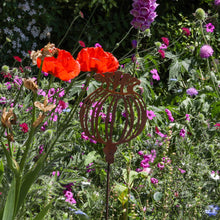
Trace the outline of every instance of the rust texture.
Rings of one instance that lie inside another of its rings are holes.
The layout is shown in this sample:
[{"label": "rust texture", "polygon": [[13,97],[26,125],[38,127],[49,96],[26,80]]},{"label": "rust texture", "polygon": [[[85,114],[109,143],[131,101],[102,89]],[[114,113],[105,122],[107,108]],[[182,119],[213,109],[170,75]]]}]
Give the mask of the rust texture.
[{"label": "rust texture", "polygon": [[100,74],[97,74],[93,77],[98,81],[102,83],[102,85],[87,97],[83,102],[80,112],[80,120],[82,128],[86,135],[96,141],[105,145],[103,150],[106,157],[106,161],[110,164],[114,162],[114,154],[117,149],[117,145],[128,142],[140,134],[144,128],[147,119],[145,103],[140,95],[134,91],[134,86],[139,85],[140,81],[129,74],[119,71],[112,73],[106,73],[104,76]]}]

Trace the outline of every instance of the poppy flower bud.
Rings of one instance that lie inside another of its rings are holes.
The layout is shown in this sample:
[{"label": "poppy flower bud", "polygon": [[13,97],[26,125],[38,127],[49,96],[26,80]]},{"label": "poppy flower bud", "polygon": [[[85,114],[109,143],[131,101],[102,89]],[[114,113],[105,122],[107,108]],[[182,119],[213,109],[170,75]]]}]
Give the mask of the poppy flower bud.
[{"label": "poppy flower bud", "polygon": [[202,8],[198,8],[195,13],[196,18],[199,20],[204,20],[206,16],[205,12]]}]

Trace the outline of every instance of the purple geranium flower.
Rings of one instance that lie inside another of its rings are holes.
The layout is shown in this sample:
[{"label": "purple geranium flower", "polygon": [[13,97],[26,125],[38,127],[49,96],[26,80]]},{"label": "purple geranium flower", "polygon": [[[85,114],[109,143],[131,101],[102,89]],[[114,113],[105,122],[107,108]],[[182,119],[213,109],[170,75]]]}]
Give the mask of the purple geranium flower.
[{"label": "purple geranium flower", "polygon": [[148,111],[149,110],[146,111],[148,119],[151,120],[155,117],[156,117],[156,116],[152,110]]},{"label": "purple geranium flower", "polygon": [[159,77],[158,73],[156,69],[153,69],[149,72],[153,74],[152,78],[158,81],[160,80],[160,75]]},{"label": "purple geranium flower", "polygon": [[213,31],[215,28],[213,24],[212,23],[208,23],[207,25],[206,23],[206,31],[209,32],[213,32]]}]

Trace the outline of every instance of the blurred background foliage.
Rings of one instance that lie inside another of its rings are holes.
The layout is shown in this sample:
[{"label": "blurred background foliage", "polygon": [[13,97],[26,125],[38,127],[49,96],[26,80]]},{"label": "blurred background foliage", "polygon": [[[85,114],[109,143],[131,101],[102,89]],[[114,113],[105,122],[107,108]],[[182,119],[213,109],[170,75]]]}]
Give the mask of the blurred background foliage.
[{"label": "blurred background foliage", "polygon": [[[86,46],[94,46],[95,43],[100,43],[106,51],[111,51],[115,47],[114,54],[117,58],[122,57],[125,53],[131,49],[131,40],[136,38],[137,31],[133,28],[130,32],[129,35],[121,44],[117,44],[131,28],[130,24],[132,17],[129,12],[132,8],[132,0],[75,0],[76,1],[68,0],[33,0],[29,1],[25,0],[8,0],[0,2],[0,19],[1,23],[0,30],[0,64],[12,65],[14,61],[13,56],[17,56],[24,57],[28,50],[36,50],[41,48],[49,41],[62,48],[71,52],[76,56],[80,48],[78,41],[84,41]],[[177,21],[181,20],[184,21],[189,16],[191,17],[197,8],[201,7],[205,9],[209,5],[213,5],[214,0],[192,0],[188,1],[182,0],[157,0],[158,5],[157,12],[158,16],[151,28],[151,43],[158,40],[163,36],[171,37],[175,32]],[[61,43],[61,41],[68,29],[68,33]],[[6,42],[6,37],[9,38]],[[169,26],[169,32],[167,30]]]}]

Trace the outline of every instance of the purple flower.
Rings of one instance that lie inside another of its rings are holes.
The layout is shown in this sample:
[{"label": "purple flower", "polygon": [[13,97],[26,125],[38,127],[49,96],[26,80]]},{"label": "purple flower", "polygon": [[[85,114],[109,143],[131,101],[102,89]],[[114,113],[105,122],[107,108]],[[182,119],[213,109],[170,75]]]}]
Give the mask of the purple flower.
[{"label": "purple flower", "polygon": [[203,58],[207,58],[213,55],[213,51],[214,52],[211,46],[209,45],[203,45],[200,49],[200,57]]},{"label": "purple flower", "polygon": [[181,129],[179,134],[181,137],[185,137],[185,132],[186,134],[185,129]]},{"label": "purple flower", "polygon": [[156,118],[156,116],[152,110],[148,111],[147,109],[146,113],[149,120],[152,120],[155,116]]},{"label": "purple flower", "polygon": [[209,32],[213,32],[213,31],[215,28],[213,24],[212,23],[208,23],[207,25],[206,23],[206,31]]},{"label": "purple flower", "polygon": [[137,40],[132,40],[131,45],[132,43],[132,48],[134,48],[134,50],[137,46]]},{"label": "purple flower", "polygon": [[159,182],[158,181],[156,178],[151,178],[151,183],[155,184]]},{"label": "purple flower", "polygon": [[218,6],[220,5],[220,0],[215,0],[214,4]]},{"label": "purple flower", "polygon": [[155,11],[158,5],[156,2],[156,0],[150,0],[146,1],[140,0],[133,0],[132,8],[133,6],[133,8],[130,12],[134,17],[131,23],[132,26],[137,29],[141,29],[143,31],[150,28],[151,23],[153,22],[157,15]]},{"label": "purple flower", "polygon": [[187,88],[186,93],[191,96],[199,94],[198,93],[198,91],[194,88],[193,87],[188,89]]},{"label": "purple flower", "polygon": [[156,69],[153,69],[149,72],[153,74],[152,78],[158,81],[160,80],[160,78]]}]

